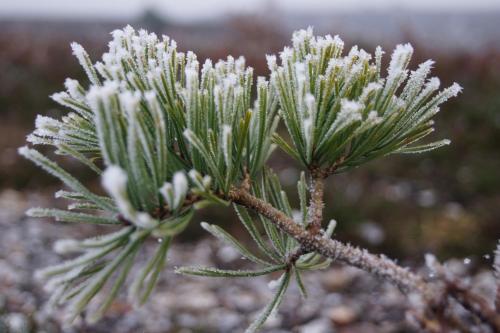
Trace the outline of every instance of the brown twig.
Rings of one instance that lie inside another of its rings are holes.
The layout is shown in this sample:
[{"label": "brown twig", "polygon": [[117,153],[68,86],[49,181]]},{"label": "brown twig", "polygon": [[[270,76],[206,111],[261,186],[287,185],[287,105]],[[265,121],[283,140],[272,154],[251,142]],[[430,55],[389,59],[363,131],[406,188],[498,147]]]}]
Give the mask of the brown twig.
[{"label": "brown twig", "polygon": [[314,172],[311,176],[311,185],[310,192],[311,196],[310,203],[308,210],[307,228],[314,235],[318,234],[321,229],[323,216],[324,202],[323,204],[324,188],[324,181],[322,177],[318,177]]},{"label": "brown twig", "polygon": [[480,319],[483,323],[488,325],[496,332],[500,332],[500,316],[488,303],[485,299],[475,293],[472,292],[457,279],[445,276],[444,280],[446,284],[446,291],[460,304]]},{"label": "brown twig", "polygon": [[[323,177],[319,176],[316,172],[311,172],[311,182],[310,191],[311,195],[310,202],[308,209],[308,214],[306,224],[306,228],[313,236],[318,235],[321,229],[322,225],[323,213],[324,205],[323,201],[324,191],[324,184]],[[303,255],[309,252],[301,245],[292,252],[289,256],[287,260],[288,265],[292,265]]]},{"label": "brown twig", "polygon": [[303,227],[295,222],[283,212],[277,209],[270,204],[254,196],[246,190],[237,188],[230,191],[228,195],[228,199],[255,211],[271,220],[279,228],[288,234],[299,242],[304,250],[310,252],[314,251],[326,257],[341,261],[368,272],[393,283],[402,289],[408,291],[418,291],[424,294],[432,293],[421,277],[398,265],[386,257],[381,255],[374,255],[365,250],[331,239],[326,238],[319,235],[313,235]]},{"label": "brown twig", "polygon": [[500,332],[500,316],[488,303],[483,297],[469,290],[468,286],[432,256],[430,260],[428,260],[428,265],[437,275],[441,284],[439,297],[435,298],[434,303],[430,302],[429,307],[433,306],[444,311],[444,307],[448,304],[448,299],[453,299],[465,308],[475,318],[479,320],[479,323],[489,326],[494,332]]}]

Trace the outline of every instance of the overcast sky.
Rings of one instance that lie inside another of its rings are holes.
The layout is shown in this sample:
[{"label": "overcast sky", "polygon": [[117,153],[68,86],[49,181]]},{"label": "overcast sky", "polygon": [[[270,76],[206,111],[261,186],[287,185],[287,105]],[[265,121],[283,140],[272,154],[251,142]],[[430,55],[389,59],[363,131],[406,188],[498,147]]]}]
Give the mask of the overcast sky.
[{"label": "overcast sky", "polygon": [[315,12],[330,10],[343,10],[374,9],[384,10],[391,9],[411,9],[441,11],[466,11],[479,10],[483,11],[500,10],[500,0],[142,0],[7,0],[0,0],[0,17],[20,17],[18,16],[71,18],[88,17],[127,18],[138,15],[146,8],[152,8],[164,15],[186,21],[200,19],[209,19],[228,12],[239,13],[256,11],[272,3],[275,7],[291,11],[302,12],[308,11]]}]

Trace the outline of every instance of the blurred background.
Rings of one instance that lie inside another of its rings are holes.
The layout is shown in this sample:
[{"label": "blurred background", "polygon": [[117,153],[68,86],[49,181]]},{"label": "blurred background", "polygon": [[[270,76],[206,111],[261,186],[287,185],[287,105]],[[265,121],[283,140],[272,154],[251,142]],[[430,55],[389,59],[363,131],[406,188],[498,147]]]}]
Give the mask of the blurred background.
[{"label": "blurred background", "polygon": [[[411,42],[416,51],[410,67],[430,58],[436,61],[434,72],[446,86],[455,81],[463,85],[464,93],[446,104],[437,118],[437,138],[450,138],[453,144],[428,154],[412,156],[394,156],[373,162],[355,171],[335,177],[328,182],[326,198],[327,217],[338,220],[337,238],[386,254],[411,265],[420,265],[425,252],[434,252],[441,258],[465,258],[476,270],[491,264],[491,253],[500,237],[500,4],[497,0],[458,1],[454,0],[428,0],[412,1],[380,0],[376,1],[268,0],[249,1],[99,0],[74,1],[56,0],[1,0],[0,5],[0,231],[14,243],[0,251],[0,268],[29,271],[47,259],[32,257],[10,267],[13,252],[24,251],[20,244],[26,241],[22,212],[29,205],[42,202],[46,206],[62,205],[52,200],[53,192],[61,187],[59,183],[17,155],[16,148],[25,144],[25,136],[33,130],[36,113],[57,116],[65,113],[47,96],[62,89],[65,77],[83,79],[83,72],[71,54],[69,43],[76,40],[85,47],[95,62],[106,49],[110,31],[128,24],[173,37],[182,51],[193,50],[200,59],[244,55],[258,75],[268,75],[264,54],[275,53],[290,43],[291,34],[295,29],[313,26],[316,34],[339,34],[349,48],[356,43],[371,53],[378,44],[389,54],[397,43]],[[292,194],[300,170],[283,154],[275,153],[270,162]],[[234,234],[245,236],[231,211],[218,210],[201,212],[197,219],[223,224]],[[100,182],[73,161],[63,161],[64,165],[97,188]],[[196,222],[180,239],[189,247],[192,241],[206,238]],[[28,236],[35,240],[39,232],[53,227],[53,222],[37,222],[43,226]],[[32,251],[50,248],[48,236],[34,245]]]}]

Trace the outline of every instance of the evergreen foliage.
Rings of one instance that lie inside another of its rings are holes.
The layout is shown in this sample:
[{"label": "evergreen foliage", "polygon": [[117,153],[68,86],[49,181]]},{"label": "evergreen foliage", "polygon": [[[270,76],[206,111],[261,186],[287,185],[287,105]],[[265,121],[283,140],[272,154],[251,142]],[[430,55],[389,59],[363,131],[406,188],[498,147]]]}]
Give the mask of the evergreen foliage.
[{"label": "evergreen foliage", "polygon": [[[292,47],[285,47],[278,57],[268,56],[270,79],[259,77],[254,81],[252,68],[246,66],[244,58],[228,57],[215,63],[207,59],[202,66],[193,52],[180,53],[174,40],[128,27],[113,32],[108,51],[94,64],[81,45],[72,43],[73,52],[87,74],[89,83],[66,79],[66,90],[51,97],[69,111],[61,120],[38,115],[35,131],[27,138],[32,145],[53,145],[57,154],[75,158],[95,172],[108,196],[96,195],[71,174],[33,148],[21,147],[20,153],[63,182],[67,188],[56,193],[56,197],[69,201],[68,209],[32,208],[27,215],[38,217],[51,217],[64,222],[101,224],[111,228],[103,235],[83,240],[63,239],[54,244],[54,250],[61,254],[76,253],[73,259],[38,271],[36,276],[46,279],[52,305],[67,304],[73,319],[83,311],[98,293],[106,295],[96,311],[87,315],[89,320],[99,320],[130,276],[129,295],[134,305],[145,303],[165,265],[170,242],[191,222],[194,210],[213,204],[227,206],[232,202],[239,219],[255,243],[255,253],[217,225],[202,223],[203,228],[221,241],[233,247],[243,256],[256,264],[256,270],[225,270],[209,267],[184,267],[177,269],[178,273],[215,277],[250,277],[281,272],[273,298],[247,331],[255,332],[279,306],[293,277],[305,297],[307,293],[301,277],[303,271],[327,268],[333,258],[326,258],[298,236],[285,231],[264,211],[250,212],[251,208],[234,199],[235,190],[245,190],[255,198],[257,205],[269,204],[303,230],[309,230],[314,221],[314,179],[349,170],[376,158],[396,153],[417,153],[435,149],[450,142],[446,140],[423,144],[416,144],[433,131],[433,119],[441,104],[461,91],[457,84],[440,91],[438,78],[428,78],[433,62],[428,60],[411,72],[408,67],[413,50],[409,44],[397,46],[392,55],[386,75],[382,69],[382,50],[377,48],[374,56],[355,47],[343,56],[344,43],[336,36],[315,37],[311,28],[293,33]],[[276,145],[305,167],[297,187],[300,200],[300,213],[294,213],[277,177],[265,164]],[[142,267],[136,267],[135,258],[151,236],[159,240],[154,253]],[[311,236],[313,240],[331,239],[336,223],[333,219],[326,228]],[[288,137],[277,135],[276,130],[280,120],[286,126]]]}]

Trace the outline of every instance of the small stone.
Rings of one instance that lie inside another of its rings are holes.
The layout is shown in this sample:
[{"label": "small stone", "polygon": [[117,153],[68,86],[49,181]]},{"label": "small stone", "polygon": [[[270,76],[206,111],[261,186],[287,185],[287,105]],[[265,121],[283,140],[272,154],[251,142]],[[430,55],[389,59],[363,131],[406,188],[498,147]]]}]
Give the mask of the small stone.
[{"label": "small stone", "polygon": [[298,332],[301,333],[328,333],[332,332],[332,328],[330,323],[328,319],[324,318],[322,319],[317,319],[310,322],[300,327],[299,326]]},{"label": "small stone", "polygon": [[208,316],[208,321],[211,327],[216,328],[216,332],[231,332],[238,328],[243,319],[238,313],[224,309],[217,309],[210,312]]},{"label": "small stone", "polygon": [[353,276],[349,270],[343,269],[331,269],[328,271],[323,273],[321,277],[321,281],[323,286],[326,290],[331,292],[344,290],[353,280]]},{"label": "small stone", "polygon": [[217,256],[222,262],[227,263],[234,261],[238,259],[240,255],[233,247],[229,246],[222,246],[217,252]]},{"label": "small stone", "polygon": [[7,325],[9,328],[9,332],[14,333],[23,333],[30,332],[31,330],[31,323],[28,317],[25,315],[21,313],[11,313],[5,317],[5,321]]},{"label": "small stone", "polygon": [[213,293],[206,291],[199,290],[201,291],[194,290],[194,291],[186,293],[181,294],[179,299],[176,300],[176,306],[183,309],[194,311],[199,311],[208,310],[218,305],[218,301],[216,297]]},{"label": "small stone", "polygon": [[255,296],[252,292],[244,291],[234,291],[226,296],[226,301],[237,309],[243,311],[247,312],[255,309],[257,301]]},{"label": "small stone", "polygon": [[356,311],[352,308],[347,306],[341,305],[339,306],[334,307],[327,311],[328,316],[332,323],[336,325],[346,325],[351,323],[356,320],[357,315]]}]

